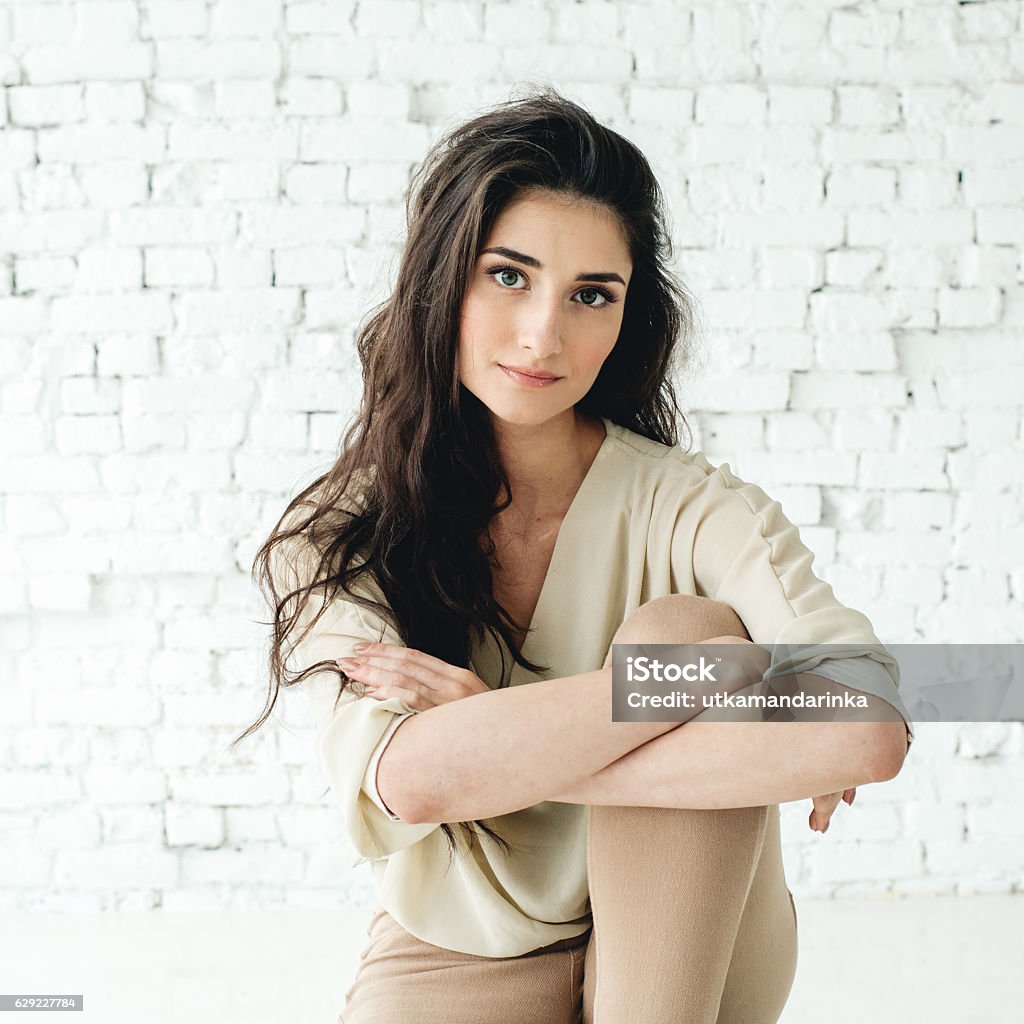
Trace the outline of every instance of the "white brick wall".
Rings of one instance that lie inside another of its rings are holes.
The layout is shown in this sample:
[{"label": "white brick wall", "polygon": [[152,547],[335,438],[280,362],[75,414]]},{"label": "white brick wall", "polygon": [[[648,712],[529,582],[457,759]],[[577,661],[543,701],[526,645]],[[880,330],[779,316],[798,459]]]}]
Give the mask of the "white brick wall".
[{"label": "white brick wall", "polygon": [[[66,910],[340,905],[370,899],[370,873],[350,873],[339,821],[313,761],[305,703],[288,693],[271,724],[233,753],[226,743],[262,709],[260,606],[246,578],[254,550],[297,486],[326,465],[357,399],[352,340],[359,317],[384,294],[400,237],[407,176],[443,127],[531,79],[547,80],[642,145],[669,197],[679,271],[700,300],[706,330],[682,395],[703,450],[782,499],[841,598],[865,610],[886,642],[1024,641],[1024,459],[1020,392],[1024,374],[1024,8],[1014,1],[882,0],[878,3],[582,2],[183,0],[0,2],[0,557],[0,680],[0,908]],[[839,807],[826,837],[805,828],[810,801],[783,807],[790,884],[803,893],[1006,891],[1024,888],[1024,727],[922,725],[902,775]]]}]

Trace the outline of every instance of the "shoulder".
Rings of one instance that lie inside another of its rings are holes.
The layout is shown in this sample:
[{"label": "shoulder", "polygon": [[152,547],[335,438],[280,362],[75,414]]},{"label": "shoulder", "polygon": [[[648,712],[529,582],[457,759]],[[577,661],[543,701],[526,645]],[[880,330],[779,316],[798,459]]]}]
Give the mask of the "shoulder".
[{"label": "shoulder", "polygon": [[328,476],[323,477],[303,495],[294,499],[285,510],[273,532],[274,541],[268,559],[269,568],[276,581],[287,582],[289,590],[305,586],[324,573],[323,556],[342,529],[357,515],[363,511],[370,475],[356,471],[343,494],[332,493]]},{"label": "shoulder", "polygon": [[674,487],[699,487],[713,480],[724,488],[742,483],[732,472],[727,462],[717,465],[709,460],[703,451],[696,449],[685,452],[682,448],[663,444],[611,421],[606,421],[609,433],[609,449],[618,474],[651,484],[668,485]]},{"label": "shoulder", "polygon": [[[633,518],[635,529],[649,522],[651,530],[673,533],[680,528],[693,537],[734,537],[751,530],[778,531],[788,528],[780,503],[755,483],[743,479],[734,473],[727,462],[715,464],[699,448],[689,451],[659,443],[619,425],[611,424],[610,469],[603,479],[607,489],[602,497],[623,502]],[[717,530],[708,530],[705,525],[714,520]]]}]

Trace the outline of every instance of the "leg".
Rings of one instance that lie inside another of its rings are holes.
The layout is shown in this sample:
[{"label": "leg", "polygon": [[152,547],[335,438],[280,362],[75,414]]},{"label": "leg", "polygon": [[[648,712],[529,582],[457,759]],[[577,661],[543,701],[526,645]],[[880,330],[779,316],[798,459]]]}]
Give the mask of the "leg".
[{"label": "leg", "polygon": [[[680,595],[672,595],[654,599],[642,605],[621,624],[612,639],[612,645],[619,643],[686,643],[707,642],[726,643],[736,639],[750,641],[749,634],[736,612],[729,606],[706,598]],[[612,649],[610,645],[603,667],[611,665]]]},{"label": "leg", "polygon": [[[709,810],[592,806],[588,816],[588,873],[594,924],[584,966],[584,1022],[592,1024],[629,1020],[641,1024],[666,1022],[770,1024],[778,1019],[795,970],[795,929],[778,846],[777,806]],[[612,642],[644,643],[744,642],[746,630],[731,608],[703,598],[673,596],[646,603],[623,623]],[[668,966],[650,979],[651,959]]]},{"label": "leg", "polygon": [[361,955],[356,977],[347,992],[338,1024],[535,1024],[576,1024],[579,1018],[579,983],[587,935],[566,939],[518,957],[487,958],[445,949],[422,941],[405,930],[382,908],[377,908],[368,930],[369,940]]},{"label": "leg", "polygon": [[763,847],[740,922],[716,1024],[746,1024],[777,1021],[789,996],[797,965],[797,917],[794,903],[786,882],[783,865],[778,804],[767,807],[768,817]]}]

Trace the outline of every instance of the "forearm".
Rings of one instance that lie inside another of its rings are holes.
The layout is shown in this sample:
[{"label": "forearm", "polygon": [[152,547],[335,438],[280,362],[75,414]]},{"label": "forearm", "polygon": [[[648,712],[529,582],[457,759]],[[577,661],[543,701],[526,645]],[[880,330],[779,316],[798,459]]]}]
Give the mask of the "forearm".
[{"label": "forearm", "polygon": [[589,673],[497,689],[434,707],[403,721],[388,744],[378,766],[377,781],[381,797],[393,811],[409,821],[446,822],[480,819],[508,813],[541,802],[549,791],[574,787],[632,750],[678,728],[680,722],[612,722],[611,667]]},{"label": "forearm", "polygon": [[[872,697],[870,714],[877,719],[890,707],[893,721],[760,721],[760,712],[751,710],[746,721],[708,721],[713,712],[705,712],[680,727],[637,748],[572,787],[549,791],[543,799],[582,804],[707,809],[770,805],[838,792],[892,776],[876,767],[886,759],[885,747],[894,729],[904,735],[902,720],[891,706]],[[824,681],[798,676],[807,692],[821,688]]]}]

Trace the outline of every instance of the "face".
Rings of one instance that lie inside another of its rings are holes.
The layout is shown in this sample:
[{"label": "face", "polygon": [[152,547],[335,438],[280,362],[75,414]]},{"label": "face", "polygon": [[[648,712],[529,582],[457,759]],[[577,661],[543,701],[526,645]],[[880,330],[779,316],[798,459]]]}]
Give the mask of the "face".
[{"label": "face", "polygon": [[[512,202],[499,214],[476,262],[462,308],[459,344],[460,381],[501,421],[526,425],[538,424],[572,408],[589,391],[618,337],[632,266],[626,240],[615,213],[594,204],[574,204],[563,197],[541,192]],[[517,375],[510,367],[558,378],[541,384],[536,377]]]}]

